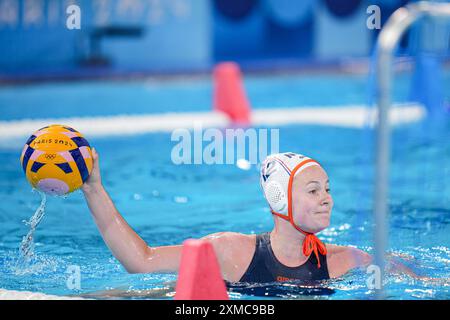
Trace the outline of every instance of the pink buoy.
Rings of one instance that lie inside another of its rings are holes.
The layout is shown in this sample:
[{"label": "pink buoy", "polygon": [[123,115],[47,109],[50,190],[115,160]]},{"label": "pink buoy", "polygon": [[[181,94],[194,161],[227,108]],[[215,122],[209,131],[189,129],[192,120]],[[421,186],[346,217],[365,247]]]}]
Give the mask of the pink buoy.
[{"label": "pink buoy", "polygon": [[220,267],[215,254],[212,244],[204,240],[200,240],[188,239],[183,244],[183,248],[176,288],[175,300],[228,300],[229,298],[226,289],[225,283],[222,277]]},{"label": "pink buoy", "polygon": [[236,124],[249,125],[250,121],[251,108],[245,92],[242,80],[242,75],[239,66],[233,62],[224,62],[217,65],[214,69],[213,75],[214,81],[214,110],[226,113],[230,118],[232,122]]}]

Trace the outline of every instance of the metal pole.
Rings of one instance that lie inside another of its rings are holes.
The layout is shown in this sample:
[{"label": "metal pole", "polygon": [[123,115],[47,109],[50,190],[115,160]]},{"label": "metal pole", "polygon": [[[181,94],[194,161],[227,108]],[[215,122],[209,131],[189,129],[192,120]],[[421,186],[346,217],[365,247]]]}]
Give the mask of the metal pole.
[{"label": "metal pole", "polygon": [[375,184],[374,197],[375,231],[374,242],[375,240],[375,263],[380,268],[381,276],[381,287],[377,289],[377,298],[382,299],[386,296],[383,288],[384,280],[385,253],[387,248],[388,232],[387,216],[389,211],[388,207],[389,181],[390,137],[389,111],[391,103],[390,97],[391,87],[392,60],[393,52],[401,37],[405,32],[415,21],[424,16],[435,16],[450,17],[450,4],[442,3],[418,2],[406,6],[395,11],[389,19],[380,34],[378,39],[377,82],[377,99],[378,117],[377,132]]}]

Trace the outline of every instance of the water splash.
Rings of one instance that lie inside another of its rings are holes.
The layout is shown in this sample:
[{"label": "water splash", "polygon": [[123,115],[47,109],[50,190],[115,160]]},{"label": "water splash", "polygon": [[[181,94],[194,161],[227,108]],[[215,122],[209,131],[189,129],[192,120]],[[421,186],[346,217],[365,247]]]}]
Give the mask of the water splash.
[{"label": "water splash", "polygon": [[23,237],[19,251],[18,266],[17,264],[18,269],[21,269],[29,264],[32,259],[34,255],[34,234],[37,227],[41,221],[45,214],[45,208],[47,199],[45,193],[38,191],[41,197],[41,202],[39,206],[29,221],[23,221],[26,225],[30,226],[30,229],[26,236]]}]

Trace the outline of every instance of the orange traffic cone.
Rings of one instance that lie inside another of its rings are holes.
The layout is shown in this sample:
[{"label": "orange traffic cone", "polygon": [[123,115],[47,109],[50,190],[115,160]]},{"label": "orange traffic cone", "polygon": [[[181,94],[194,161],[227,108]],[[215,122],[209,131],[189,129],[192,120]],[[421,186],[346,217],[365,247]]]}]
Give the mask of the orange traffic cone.
[{"label": "orange traffic cone", "polygon": [[226,289],[225,283],[222,277],[219,265],[212,244],[204,240],[198,240],[190,239],[183,242],[183,247],[179,273],[176,288],[175,300],[228,300],[229,298]]},{"label": "orange traffic cone", "polygon": [[218,64],[214,69],[213,75],[214,81],[214,110],[224,112],[230,117],[231,121],[237,124],[249,125],[251,120],[250,117],[251,110],[242,81],[242,75],[239,66],[233,62],[224,62]]}]

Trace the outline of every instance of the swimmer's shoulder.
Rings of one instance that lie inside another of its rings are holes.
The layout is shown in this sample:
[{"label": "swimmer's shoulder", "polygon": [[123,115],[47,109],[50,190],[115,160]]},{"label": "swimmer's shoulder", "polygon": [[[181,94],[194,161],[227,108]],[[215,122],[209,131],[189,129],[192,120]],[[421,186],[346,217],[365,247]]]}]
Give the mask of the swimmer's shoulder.
[{"label": "swimmer's shoulder", "polygon": [[234,282],[239,281],[242,276],[245,272],[252,261],[256,245],[256,234],[245,234],[234,232],[220,232],[218,233],[214,233],[202,238],[211,242],[215,250],[225,280]]},{"label": "swimmer's shoulder", "polygon": [[341,246],[330,244],[326,244],[327,252],[327,260],[328,270],[331,278],[335,278],[339,277],[343,275],[352,269],[364,267],[369,265],[372,261],[372,257],[367,252],[353,247]]}]

